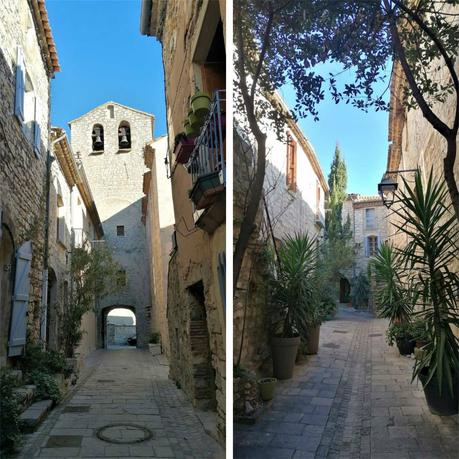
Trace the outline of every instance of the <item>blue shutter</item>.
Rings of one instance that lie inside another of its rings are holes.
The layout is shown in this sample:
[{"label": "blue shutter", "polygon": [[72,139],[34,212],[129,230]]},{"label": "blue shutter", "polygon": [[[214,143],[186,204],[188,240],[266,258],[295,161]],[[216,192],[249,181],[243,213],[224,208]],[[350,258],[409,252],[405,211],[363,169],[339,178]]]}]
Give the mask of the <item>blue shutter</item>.
[{"label": "blue shutter", "polygon": [[8,356],[18,356],[23,354],[26,341],[27,323],[27,311],[29,296],[30,281],[29,277],[32,255],[32,245],[31,241],[27,241],[17,250],[16,259],[16,266],[11,323],[8,346]]},{"label": "blue shutter", "polygon": [[369,257],[370,248],[369,247],[369,237],[366,237],[365,240],[365,256],[368,257]]},{"label": "blue shutter", "polygon": [[17,49],[16,74],[15,101],[15,105],[14,112],[18,119],[22,122],[24,122],[24,103],[25,81],[25,76],[24,61],[22,51],[22,49],[19,45]]}]

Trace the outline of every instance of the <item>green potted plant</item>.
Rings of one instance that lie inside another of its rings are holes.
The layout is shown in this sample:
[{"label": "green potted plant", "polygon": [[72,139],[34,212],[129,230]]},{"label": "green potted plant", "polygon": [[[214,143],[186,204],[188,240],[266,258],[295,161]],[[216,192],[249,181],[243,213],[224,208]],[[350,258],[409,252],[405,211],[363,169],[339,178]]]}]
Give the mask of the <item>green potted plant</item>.
[{"label": "green potted plant", "polygon": [[412,328],[412,324],[408,322],[401,323],[392,323],[386,332],[386,339],[387,343],[392,347],[395,343],[401,355],[410,355],[414,352],[415,342]]},{"label": "green potted plant", "polygon": [[278,250],[278,273],[272,280],[272,300],[273,334],[271,341],[274,375],[279,379],[286,379],[291,378],[300,341],[300,336],[307,337],[308,318],[311,308],[316,300],[312,282],[317,256],[315,239],[309,238],[307,234],[296,234],[292,236],[287,236]]},{"label": "green potted plant", "polygon": [[267,378],[262,378],[258,380],[258,384],[260,391],[261,397],[263,401],[268,401],[273,399],[276,386],[277,382],[277,379],[273,377],[269,377]]},{"label": "green potted plant", "polygon": [[193,113],[195,114],[197,118],[202,120],[209,112],[211,102],[211,98],[207,93],[197,90],[193,97],[191,99],[191,105]]},{"label": "green potted plant", "polygon": [[161,348],[160,338],[160,334],[156,332],[154,332],[153,334],[152,332],[149,342],[149,350],[152,356],[156,356],[161,354],[162,353]]},{"label": "green potted plant", "polygon": [[418,309],[425,324],[428,340],[423,347],[423,356],[415,361],[413,372],[413,381],[417,376],[421,381],[429,408],[432,413],[440,415],[452,415],[458,413],[459,361],[459,338],[453,333],[453,327],[459,327],[458,301],[459,275],[450,269],[459,259],[457,223],[444,182],[434,182],[432,170],[424,187],[421,174],[418,169],[413,186],[403,179],[405,191],[401,191],[398,205],[394,210],[398,218],[394,224],[399,231],[408,236],[408,242],[400,251],[405,269],[412,273],[411,278],[415,291],[419,292]]}]

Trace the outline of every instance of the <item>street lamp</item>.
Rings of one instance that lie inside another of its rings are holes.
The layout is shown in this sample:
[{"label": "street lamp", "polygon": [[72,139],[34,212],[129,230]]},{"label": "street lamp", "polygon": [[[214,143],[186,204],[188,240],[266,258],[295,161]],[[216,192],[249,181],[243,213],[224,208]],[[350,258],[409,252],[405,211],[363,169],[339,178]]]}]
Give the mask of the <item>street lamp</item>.
[{"label": "street lamp", "polygon": [[407,170],[386,171],[381,181],[378,185],[378,193],[381,197],[384,205],[389,209],[394,202],[395,198],[395,193],[398,189],[398,185],[397,181],[392,177],[396,174],[410,172],[416,172],[418,169],[409,169]]}]

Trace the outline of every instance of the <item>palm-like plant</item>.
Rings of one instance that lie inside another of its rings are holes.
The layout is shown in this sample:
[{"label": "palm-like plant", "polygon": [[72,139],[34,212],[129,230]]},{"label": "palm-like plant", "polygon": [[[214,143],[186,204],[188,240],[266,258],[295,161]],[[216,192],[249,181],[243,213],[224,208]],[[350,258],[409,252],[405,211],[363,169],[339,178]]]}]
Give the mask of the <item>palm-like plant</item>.
[{"label": "palm-like plant", "polygon": [[318,309],[318,293],[316,287],[316,275],[317,255],[316,240],[305,234],[296,234],[286,237],[278,252],[279,258],[279,266],[277,276],[272,282],[273,291],[272,298],[272,304],[275,309],[275,313],[278,318],[276,333],[283,337],[292,337],[299,334],[305,336],[307,332],[307,327],[316,325],[320,321]]},{"label": "palm-like plant", "polygon": [[400,218],[400,223],[395,223],[396,227],[410,238],[408,244],[399,251],[404,267],[414,273],[411,277],[413,287],[419,296],[418,305],[429,334],[429,341],[424,347],[423,358],[416,362],[413,373],[413,379],[428,368],[426,385],[435,377],[440,393],[445,379],[452,395],[459,375],[459,360],[458,356],[459,340],[452,331],[452,326],[459,327],[458,301],[459,287],[459,275],[449,269],[459,261],[457,223],[448,198],[448,193],[443,182],[434,183],[432,170],[425,188],[422,182],[421,173],[417,171],[413,188],[404,179],[405,191],[400,192],[400,207],[394,211]]},{"label": "palm-like plant", "polygon": [[412,288],[409,284],[408,277],[403,275],[404,271],[401,256],[393,246],[386,243],[381,245],[376,255],[370,260],[369,267],[369,273],[373,275],[376,283],[375,300],[377,309],[380,317],[389,319],[391,324],[404,323],[410,322],[414,302],[416,301],[416,297]]}]

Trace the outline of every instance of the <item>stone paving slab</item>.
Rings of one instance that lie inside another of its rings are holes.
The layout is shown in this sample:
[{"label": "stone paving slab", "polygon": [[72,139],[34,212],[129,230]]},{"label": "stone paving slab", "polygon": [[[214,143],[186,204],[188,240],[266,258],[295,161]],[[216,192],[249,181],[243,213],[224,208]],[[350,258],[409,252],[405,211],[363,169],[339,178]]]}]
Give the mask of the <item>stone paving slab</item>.
[{"label": "stone paving slab", "polygon": [[313,458],[362,459],[459,459],[459,417],[441,417],[430,414],[420,384],[410,383],[413,360],[399,355],[397,349],[388,347],[384,339],[388,321],[375,318],[369,314],[341,307],[336,319],[322,324],[319,353],[295,368],[294,376],[291,380],[279,382],[276,395],[274,400],[255,425],[248,426],[240,424],[234,424],[234,459],[270,458],[307,459]]},{"label": "stone paving slab", "polygon": [[[36,432],[26,437],[26,444],[17,459],[48,458],[131,458],[220,459],[225,457],[220,445],[206,433],[198,415],[185,395],[168,378],[168,369],[163,358],[153,358],[147,350],[98,350],[90,356],[91,370],[83,377],[75,392],[62,404],[54,409]],[[136,426],[147,429],[153,435],[147,440],[134,443],[110,443],[97,437],[98,429],[114,424],[133,425],[129,426],[114,426],[108,430],[109,438],[113,437],[117,440],[132,442],[139,440],[139,430],[134,430]]]}]

